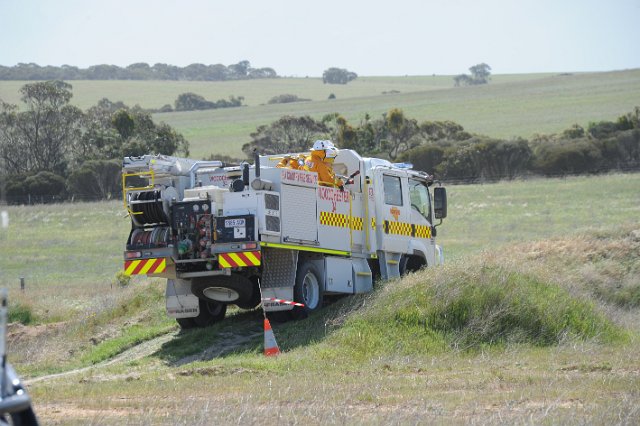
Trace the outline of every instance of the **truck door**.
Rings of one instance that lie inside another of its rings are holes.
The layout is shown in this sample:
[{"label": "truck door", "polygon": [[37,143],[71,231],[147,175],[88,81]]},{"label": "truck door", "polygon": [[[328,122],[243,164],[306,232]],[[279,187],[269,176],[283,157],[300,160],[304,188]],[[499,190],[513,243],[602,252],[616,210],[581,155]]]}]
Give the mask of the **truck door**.
[{"label": "truck door", "polygon": [[422,181],[414,179],[408,179],[409,191],[409,196],[411,204],[411,222],[414,228],[414,238],[421,239],[430,239],[432,236],[432,230],[431,226],[432,222],[432,215],[431,200],[427,185]]},{"label": "truck door", "polygon": [[412,231],[410,219],[410,202],[408,190],[408,183],[406,174],[392,170],[384,170],[377,176],[378,192],[383,196],[377,198],[376,207],[376,214],[377,234],[380,245],[379,250],[401,253],[406,253],[408,246],[408,241],[411,236]]}]

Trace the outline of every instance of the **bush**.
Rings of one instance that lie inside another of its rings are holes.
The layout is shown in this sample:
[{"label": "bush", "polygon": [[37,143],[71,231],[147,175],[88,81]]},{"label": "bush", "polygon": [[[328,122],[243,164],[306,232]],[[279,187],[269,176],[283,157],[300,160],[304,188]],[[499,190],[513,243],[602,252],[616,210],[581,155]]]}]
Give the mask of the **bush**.
[{"label": "bush", "polygon": [[601,121],[597,123],[591,122],[588,127],[588,133],[592,136],[597,139],[602,139],[610,136],[614,133],[619,130],[617,123],[606,121]]},{"label": "bush", "polygon": [[334,67],[328,69],[323,72],[323,83],[328,84],[346,84],[351,81],[357,78],[357,74],[348,70]]},{"label": "bush", "polygon": [[130,284],[131,280],[131,276],[127,275],[126,275],[124,271],[121,270],[116,273],[115,278],[116,284],[121,287],[126,287]]},{"label": "bush", "polygon": [[31,305],[18,302],[19,303],[13,304],[8,304],[8,323],[16,322],[20,323],[24,325],[28,325],[35,322],[35,316],[33,313]]},{"label": "bush", "polygon": [[532,157],[532,153],[527,141],[521,139],[510,141],[480,137],[475,137],[466,141],[457,143],[446,149],[444,153],[444,160],[437,166],[436,170],[441,176],[449,178],[480,179],[496,179],[507,178],[512,179],[526,172]]},{"label": "bush", "polygon": [[67,180],[68,189],[71,194],[90,199],[109,199],[119,194],[121,190],[121,181],[120,177],[121,169],[121,163],[117,160],[91,160],[84,163],[79,169],[73,171]]},{"label": "bush", "polygon": [[539,172],[549,175],[558,174],[576,174],[594,172],[602,170],[604,162],[600,150],[595,143],[585,138],[580,139],[544,142],[535,149],[536,157],[534,165],[534,169]]},{"label": "bush", "polygon": [[309,101],[312,99],[300,98],[296,95],[290,94],[280,94],[282,95],[275,96],[271,98],[268,102],[268,104],[276,104],[287,103],[300,102]]},{"label": "bush", "polygon": [[428,144],[417,147],[403,153],[398,159],[402,162],[409,162],[413,164],[415,169],[425,171],[429,173],[435,172],[437,168],[444,160],[446,151],[443,146],[432,144]]},{"label": "bush", "polygon": [[229,100],[221,99],[214,102],[206,100],[204,97],[191,92],[187,92],[179,95],[175,102],[175,111],[185,111],[202,110],[222,108],[237,107],[242,106],[242,102],[245,98],[241,96],[238,97],[230,96]]},{"label": "bush", "polygon": [[13,175],[7,176],[6,187],[8,200],[14,203],[47,202],[62,199],[66,194],[66,187],[64,178],[56,174],[47,171],[43,171],[33,175],[25,174]]}]

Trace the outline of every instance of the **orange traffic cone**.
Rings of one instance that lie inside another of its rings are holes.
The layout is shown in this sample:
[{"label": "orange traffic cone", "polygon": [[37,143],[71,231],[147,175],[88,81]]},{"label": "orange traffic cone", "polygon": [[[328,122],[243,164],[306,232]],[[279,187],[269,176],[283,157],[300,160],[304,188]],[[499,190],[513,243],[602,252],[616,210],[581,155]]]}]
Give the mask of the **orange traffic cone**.
[{"label": "orange traffic cone", "polygon": [[275,356],[281,354],[269,321],[266,317],[264,320],[264,356]]}]

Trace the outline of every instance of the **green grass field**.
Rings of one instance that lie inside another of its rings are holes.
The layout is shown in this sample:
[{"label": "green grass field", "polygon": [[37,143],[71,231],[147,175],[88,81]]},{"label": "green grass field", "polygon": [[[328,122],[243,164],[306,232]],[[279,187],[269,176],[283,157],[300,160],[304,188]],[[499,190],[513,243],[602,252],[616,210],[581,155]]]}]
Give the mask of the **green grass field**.
[{"label": "green grass field", "polygon": [[[158,108],[165,104],[172,104],[178,94],[191,91],[213,101],[231,96],[245,96],[247,107],[232,109],[155,114],[154,119],[167,122],[183,134],[191,143],[191,154],[197,158],[218,154],[241,156],[241,145],[250,141],[250,135],[259,125],[268,124],[285,115],[310,115],[318,119],[327,113],[340,112],[352,123],[359,123],[367,113],[376,118],[392,108],[401,107],[408,116],[419,120],[450,120],[458,122],[471,132],[502,138],[518,137],[530,138],[534,133],[557,133],[576,123],[585,126],[591,121],[612,120],[632,110],[640,98],[640,69],[599,73],[495,75],[488,86],[454,88],[452,76],[361,77],[346,85],[325,85],[319,78],[287,78],[268,80],[222,82],[100,81],[73,81],[74,103],[85,109],[104,97],[131,105],[138,104],[147,108]],[[0,98],[11,103],[19,103],[19,89],[25,82],[2,81],[0,85]],[[273,105],[266,104],[271,97],[286,93],[313,100],[308,102]],[[327,100],[330,93],[336,94],[336,100]]]},{"label": "green grass field", "polygon": [[[638,352],[640,345],[640,173],[503,182],[493,184],[448,186],[449,216],[438,230],[439,243],[444,246],[448,264],[378,286],[374,294],[340,299],[305,321],[272,325],[283,353],[277,360],[262,356],[262,312],[232,310],[225,321],[211,328],[178,333],[175,324],[164,316],[163,283],[138,281],[126,288],[112,287],[129,227],[118,202],[39,206],[4,207],[10,214],[10,229],[0,232],[0,285],[10,287],[10,304],[19,304],[34,313],[33,325],[12,327],[8,357],[25,379],[77,369],[77,373],[28,384],[36,412],[46,424],[159,424],[264,423],[447,423],[637,424],[640,418],[638,407]],[[19,291],[18,275],[28,277],[25,294]]]}]

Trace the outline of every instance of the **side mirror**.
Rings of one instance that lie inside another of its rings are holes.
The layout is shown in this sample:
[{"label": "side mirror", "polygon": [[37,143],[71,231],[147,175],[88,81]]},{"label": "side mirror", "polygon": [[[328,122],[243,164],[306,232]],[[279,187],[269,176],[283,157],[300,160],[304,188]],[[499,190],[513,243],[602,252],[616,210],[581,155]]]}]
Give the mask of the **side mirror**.
[{"label": "side mirror", "polygon": [[442,219],[446,218],[447,214],[447,201],[446,188],[442,187],[434,187],[434,211],[436,219]]}]

